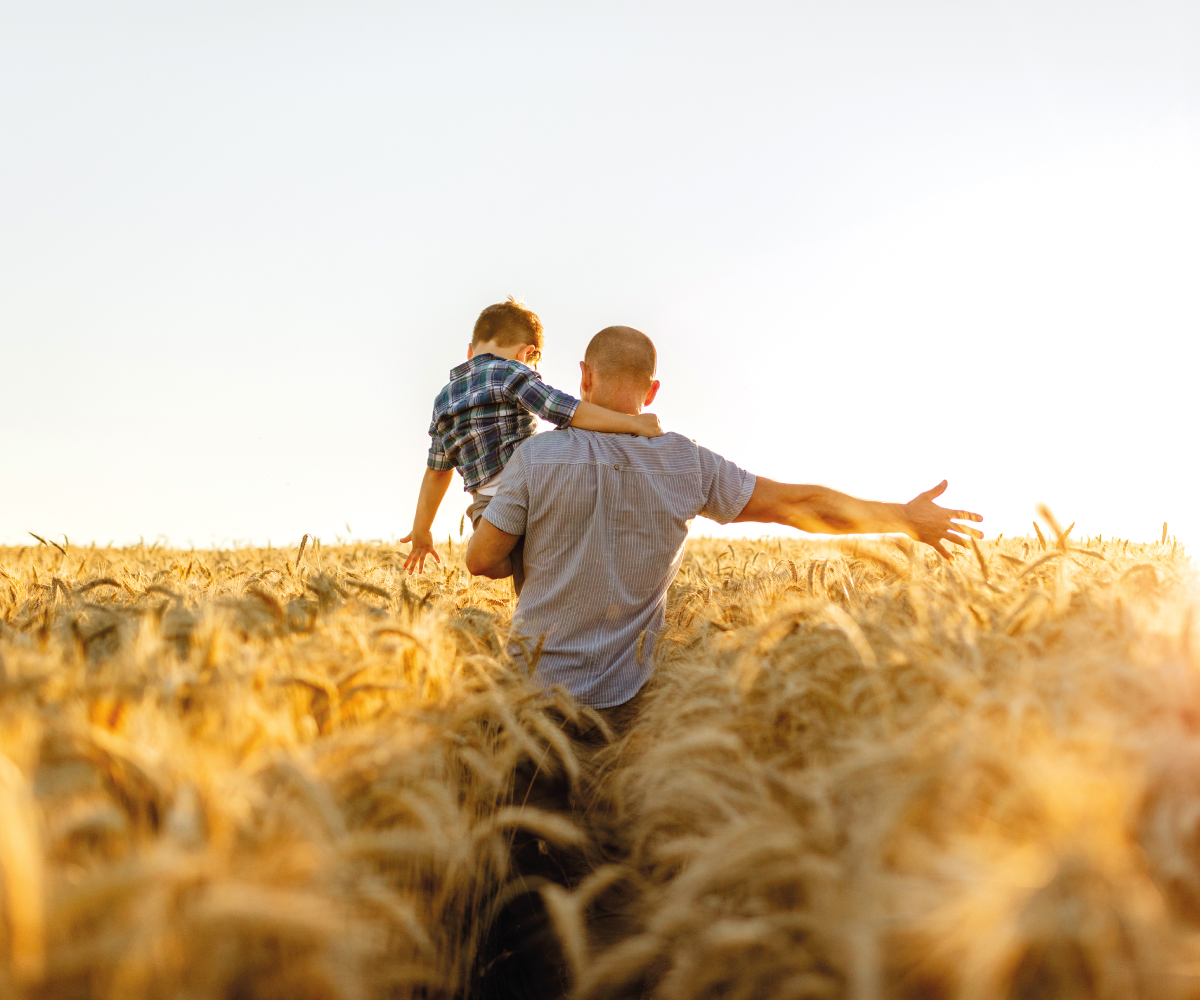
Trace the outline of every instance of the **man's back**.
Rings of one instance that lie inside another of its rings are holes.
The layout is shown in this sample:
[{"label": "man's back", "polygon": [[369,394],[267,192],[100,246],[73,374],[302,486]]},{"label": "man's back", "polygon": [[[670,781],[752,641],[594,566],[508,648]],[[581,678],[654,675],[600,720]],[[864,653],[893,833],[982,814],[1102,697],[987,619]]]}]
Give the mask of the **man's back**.
[{"label": "man's back", "polygon": [[[674,432],[652,439],[568,429],[537,435],[520,446],[504,471],[499,492],[484,517],[502,531],[526,536],[524,554],[526,581],[513,622],[513,635],[525,637],[531,649],[545,635],[536,671],[544,684],[563,684],[585,703],[603,709],[632,698],[651,673],[653,645],[664,624],[666,593],[678,570],[690,521],[699,513],[725,524],[739,514],[754,491],[755,476]],[[641,658],[637,640],[644,630]]]}]

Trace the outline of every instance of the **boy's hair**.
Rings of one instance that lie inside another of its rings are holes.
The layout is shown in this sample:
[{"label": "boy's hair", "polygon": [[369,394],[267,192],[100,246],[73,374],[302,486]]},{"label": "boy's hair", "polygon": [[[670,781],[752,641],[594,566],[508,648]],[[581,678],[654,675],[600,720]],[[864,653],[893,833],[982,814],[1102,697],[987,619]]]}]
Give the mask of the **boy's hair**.
[{"label": "boy's hair", "polygon": [[533,344],[536,355],[540,356],[544,343],[543,327],[538,316],[523,303],[510,296],[507,301],[489,306],[482,311],[474,326],[472,345],[484,342],[494,342],[501,346],[510,346],[516,344]]}]

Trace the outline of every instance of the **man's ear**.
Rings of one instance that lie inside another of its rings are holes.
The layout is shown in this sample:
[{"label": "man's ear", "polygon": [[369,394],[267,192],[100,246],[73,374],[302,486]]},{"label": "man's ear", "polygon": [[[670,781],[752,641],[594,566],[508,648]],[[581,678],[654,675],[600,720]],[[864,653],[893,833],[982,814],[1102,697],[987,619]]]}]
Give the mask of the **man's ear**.
[{"label": "man's ear", "polygon": [[652,381],[651,385],[646,395],[643,406],[649,406],[655,398],[660,388],[660,381],[656,379]]},{"label": "man's ear", "polygon": [[468,361],[472,359],[474,355],[474,344],[473,342],[468,345],[467,356]]},{"label": "man's ear", "polygon": [[594,375],[590,366],[585,362],[581,360],[580,365],[581,372],[580,393],[581,398],[585,398],[592,390],[594,381]]}]

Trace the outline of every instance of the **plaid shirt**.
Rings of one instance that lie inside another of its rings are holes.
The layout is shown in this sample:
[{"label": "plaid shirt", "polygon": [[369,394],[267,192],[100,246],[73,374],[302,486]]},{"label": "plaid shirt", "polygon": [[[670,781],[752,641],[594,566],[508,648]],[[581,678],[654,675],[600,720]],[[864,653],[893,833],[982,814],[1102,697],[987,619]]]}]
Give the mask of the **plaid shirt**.
[{"label": "plaid shirt", "polygon": [[429,433],[432,440],[427,463],[429,468],[438,471],[460,470],[467,491],[474,490],[499,474],[518,445],[536,433],[538,415],[562,428],[569,424],[579,404],[576,398],[545,385],[537,371],[519,362],[500,358],[490,353],[477,356],[450,370],[450,381],[436,396]]}]

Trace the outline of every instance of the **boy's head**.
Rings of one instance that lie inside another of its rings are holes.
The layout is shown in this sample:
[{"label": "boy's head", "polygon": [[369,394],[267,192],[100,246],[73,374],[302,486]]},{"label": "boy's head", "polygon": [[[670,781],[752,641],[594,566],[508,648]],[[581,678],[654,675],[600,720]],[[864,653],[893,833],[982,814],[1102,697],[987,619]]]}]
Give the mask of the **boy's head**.
[{"label": "boy's head", "polygon": [[527,344],[533,346],[526,359],[528,364],[535,365],[540,357],[544,344],[543,328],[538,316],[524,304],[510,296],[507,301],[486,307],[480,314],[474,327],[472,342],[472,349],[481,344],[490,343],[503,348]]}]

